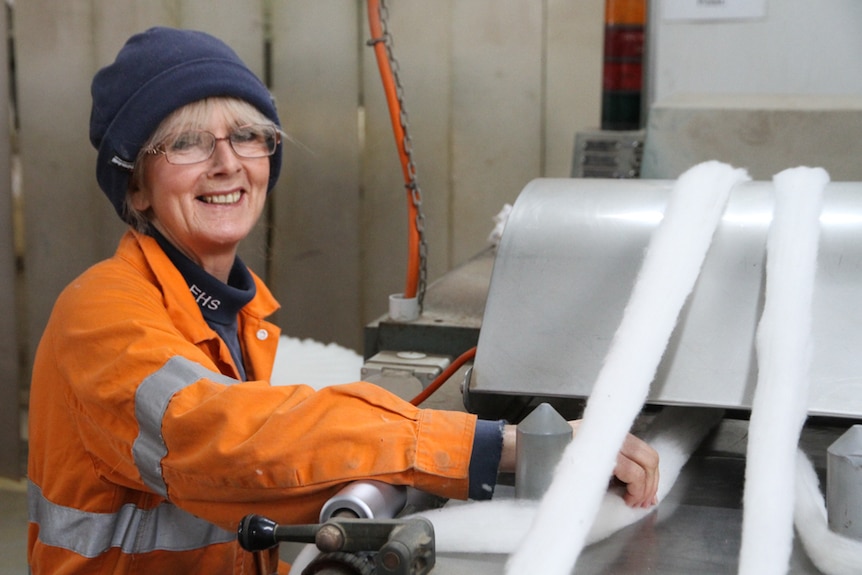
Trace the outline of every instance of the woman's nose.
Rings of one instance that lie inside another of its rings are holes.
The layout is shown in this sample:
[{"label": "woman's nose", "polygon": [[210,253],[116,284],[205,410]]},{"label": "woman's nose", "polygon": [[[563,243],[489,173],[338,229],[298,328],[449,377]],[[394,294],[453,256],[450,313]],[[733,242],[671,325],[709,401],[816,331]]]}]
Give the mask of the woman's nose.
[{"label": "woman's nose", "polygon": [[230,170],[239,169],[241,166],[241,161],[233,149],[228,137],[216,138],[215,145],[210,161],[215,167]]}]

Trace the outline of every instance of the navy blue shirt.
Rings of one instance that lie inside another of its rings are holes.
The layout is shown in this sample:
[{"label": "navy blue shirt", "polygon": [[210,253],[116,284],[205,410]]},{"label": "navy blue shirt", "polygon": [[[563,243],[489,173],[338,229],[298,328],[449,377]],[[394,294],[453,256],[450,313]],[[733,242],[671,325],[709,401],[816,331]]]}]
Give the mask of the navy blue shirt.
[{"label": "navy blue shirt", "polygon": [[229,275],[227,284],[207,272],[177,249],[156,230],[152,226],[150,232],[185,279],[208,325],[218,334],[228,347],[244,382],[246,378],[246,372],[238,336],[238,312],[253,299],[256,293],[256,287],[250,272],[243,262],[237,257]]}]

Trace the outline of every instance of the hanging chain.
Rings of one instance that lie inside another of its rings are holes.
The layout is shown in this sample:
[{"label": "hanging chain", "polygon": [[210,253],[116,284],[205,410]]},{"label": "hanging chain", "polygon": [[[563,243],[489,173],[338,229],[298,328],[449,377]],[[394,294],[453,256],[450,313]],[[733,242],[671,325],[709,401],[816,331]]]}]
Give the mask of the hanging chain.
[{"label": "hanging chain", "polygon": [[415,224],[419,237],[419,252],[420,264],[417,295],[420,308],[422,308],[427,282],[427,261],[428,249],[425,232],[425,218],[422,209],[422,196],[417,177],[416,167],[413,156],[412,140],[409,133],[409,120],[403,97],[404,93],[399,74],[399,65],[393,53],[393,42],[388,26],[389,12],[385,0],[380,0],[379,11],[382,30],[382,39],[372,39],[371,42],[382,41],[385,47],[395,83],[400,115],[399,119],[404,136],[402,144],[408,160],[407,167],[408,182],[404,186],[410,191],[412,203],[416,210],[416,219]]}]

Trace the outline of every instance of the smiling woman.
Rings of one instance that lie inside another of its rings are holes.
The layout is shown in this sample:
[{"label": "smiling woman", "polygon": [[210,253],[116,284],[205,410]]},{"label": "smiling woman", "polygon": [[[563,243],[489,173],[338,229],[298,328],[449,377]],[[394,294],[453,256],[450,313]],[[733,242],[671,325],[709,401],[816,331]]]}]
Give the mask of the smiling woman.
[{"label": "smiling woman", "polygon": [[[200,32],[156,27],[129,39],[113,63],[97,73],[92,84],[91,141],[97,149],[97,180],[119,215],[129,226],[113,257],[95,265],[74,280],[58,297],[34,359],[29,412],[28,559],[31,574],[123,573],[250,574],[285,572],[275,548],[252,554],[238,547],[235,528],[247,513],[263,513],[282,524],[316,522],[323,504],[349,482],[367,479],[414,487],[443,497],[486,499],[492,496],[498,471],[513,471],[515,429],[501,421],[482,421],[467,413],[418,408],[375,385],[359,381],[316,391],[308,385],[270,385],[280,330],[265,319],[279,307],[266,285],[237,256],[237,247],[254,226],[280,173],[282,148],[279,119],[269,91],[224,42]],[[641,494],[633,504],[648,504],[655,492],[655,454],[632,435],[621,453],[618,477],[629,477],[630,491]]]},{"label": "smiling woman", "polygon": [[269,91],[226,44],[209,35],[193,31],[157,27],[131,37],[112,63],[93,77],[90,139],[97,151],[96,179],[119,215],[130,226],[113,257],[97,264],[70,283],[57,300],[34,360],[30,405],[28,564],[33,575],[87,573],[285,573],[275,549],[253,554],[240,549],[235,534],[240,519],[249,512],[265,513],[283,524],[315,521],[324,502],[350,481],[372,478],[398,485],[412,485],[445,497],[488,497],[503,457],[503,425],[463,413],[422,410],[371,384],[358,382],[317,391],[306,385],[270,385],[280,330],[265,319],[279,307],[264,283],[237,256],[237,247],[253,227],[280,173],[282,146],[279,118]]}]

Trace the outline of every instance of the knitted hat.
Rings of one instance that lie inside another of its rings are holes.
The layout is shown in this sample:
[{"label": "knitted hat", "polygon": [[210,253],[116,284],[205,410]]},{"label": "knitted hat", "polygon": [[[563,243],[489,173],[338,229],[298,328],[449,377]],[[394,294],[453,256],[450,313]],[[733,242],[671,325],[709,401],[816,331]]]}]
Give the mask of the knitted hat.
[{"label": "knitted hat", "polygon": [[[141,147],[165,118],[181,106],[206,98],[224,96],[239,98],[253,105],[276,125],[280,123],[272,96],[267,88],[241,60],[233,50],[220,40],[203,32],[156,27],[131,37],[120,51],[114,63],[100,70],[93,79],[91,90],[93,101],[90,122],[90,141],[98,151],[96,172],[98,182],[121,218],[125,219],[124,204],[132,169]],[[274,186],[280,172],[282,148],[280,144],[270,161],[269,191]]]}]

